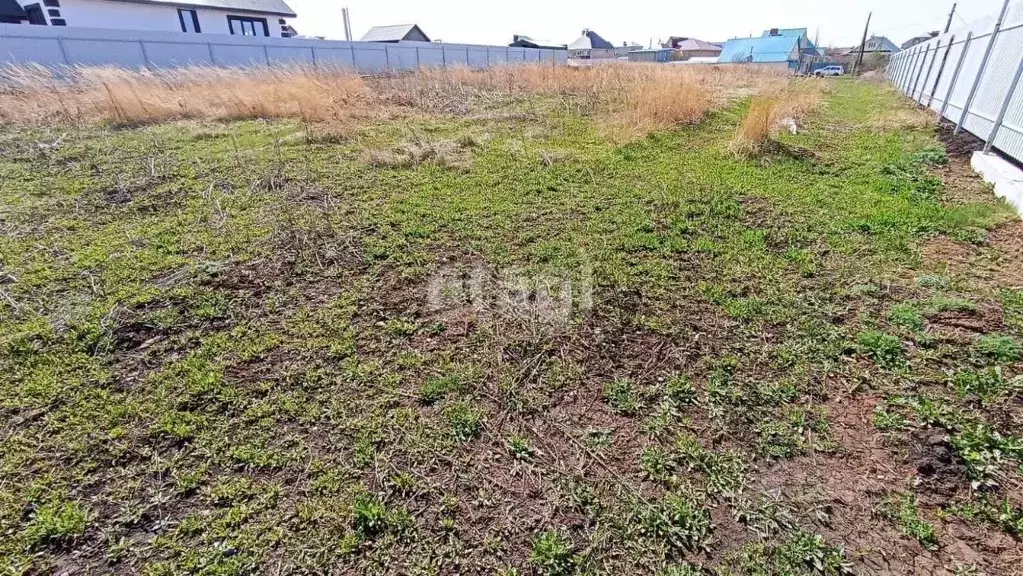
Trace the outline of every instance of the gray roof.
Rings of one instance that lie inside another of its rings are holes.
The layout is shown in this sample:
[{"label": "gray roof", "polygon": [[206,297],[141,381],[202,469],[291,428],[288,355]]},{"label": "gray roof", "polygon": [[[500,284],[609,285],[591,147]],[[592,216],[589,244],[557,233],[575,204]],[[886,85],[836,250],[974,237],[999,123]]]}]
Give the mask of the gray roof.
[{"label": "gray roof", "polygon": [[266,14],[289,17],[298,16],[284,0],[111,0],[115,1],[139,4],[162,5],[209,8],[240,12]]},{"label": "gray roof", "polygon": [[16,0],[0,0],[0,17],[27,19],[27,14]]},{"label": "gray roof", "polygon": [[584,30],[581,37],[568,45],[568,50],[612,49],[616,48],[612,44],[593,31],[588,30]]},{"label": "gray roof", "polygon": [[415,24],[398,24],[400,25],[376,26],[372,28],[362,37],[360,41],[367,42],[396,42],[404,39],[417,28],[423,37],[427,37],[419,27]]},{"label": "gray roof", "polygon": [[682,51],[715,51],[719,52],[722,50],[721,46],[693,38],[689,38],[679,43],[678,49]]}]

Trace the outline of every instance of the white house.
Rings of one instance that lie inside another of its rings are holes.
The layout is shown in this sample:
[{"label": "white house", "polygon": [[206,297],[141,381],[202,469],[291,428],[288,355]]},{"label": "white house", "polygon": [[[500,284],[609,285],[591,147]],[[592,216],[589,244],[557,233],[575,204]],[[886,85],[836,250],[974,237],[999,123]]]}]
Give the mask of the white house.
[{"label": "white house", "polygon": [[24,22],[28,24],[193,33],[283,37],[290,37],[294,33],[285,20],[296,16],[295,12],[282,0],[18,0],[25,12]]}]

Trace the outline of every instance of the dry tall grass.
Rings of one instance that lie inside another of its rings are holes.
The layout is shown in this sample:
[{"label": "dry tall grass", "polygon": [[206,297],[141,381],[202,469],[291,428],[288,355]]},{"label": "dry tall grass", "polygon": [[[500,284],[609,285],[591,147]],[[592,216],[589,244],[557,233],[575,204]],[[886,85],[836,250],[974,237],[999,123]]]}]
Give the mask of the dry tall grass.
[{"label": "dry tall grass", "polygon": [[10,67],[0,71],[0,119],[4,123],[101,122],[130,125],[181,119],[299,118],[307,122],[337,122],[382,113],[399,113],[404,109],[459,114],[516,94],[539,94],[572,98],[609,127],[616,136],[627,138],[653,130],[699,121],[710,108],[735,97],[784,86],[787,78],[774,72],[736,67],[685,67],[613,64],[580,68],[545,65],[504,66],[479,71],[465,68],[423,70],[380,77],[362,77],[348,70],[301,67],[241,70],[204,67],[163,70],[131,70],[103,67],[78,67],[52,71],[38,67]]},{"label": "dry tall grass", "polygon": [[780,90],[769,91],[752,97],[748,111],[742,120],[731,146],[733,151],[741,155],[753,155],[760,152],[775,139],[779,132],[790,126],[795,126],[801,123],[806,114],[816,108],[819,104],[823,87],[820,81],[813,80],[799,82]]}]

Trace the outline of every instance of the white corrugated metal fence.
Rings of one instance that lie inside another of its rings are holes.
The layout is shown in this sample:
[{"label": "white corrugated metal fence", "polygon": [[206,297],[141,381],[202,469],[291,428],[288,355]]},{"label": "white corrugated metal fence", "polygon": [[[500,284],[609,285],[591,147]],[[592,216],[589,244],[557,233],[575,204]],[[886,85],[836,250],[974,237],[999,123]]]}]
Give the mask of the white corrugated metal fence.
[{"label": "white corrugated metal fence", "polygon": [[971,23],[896,54],[891,60],[886,70],[886,78],[911,98],[956,124],[958,130],[966,130],[1019,161],[1023,161],[1023,83],[1019,80],[1023,69],[1023,0],[1006,3],[1001,12]]}]

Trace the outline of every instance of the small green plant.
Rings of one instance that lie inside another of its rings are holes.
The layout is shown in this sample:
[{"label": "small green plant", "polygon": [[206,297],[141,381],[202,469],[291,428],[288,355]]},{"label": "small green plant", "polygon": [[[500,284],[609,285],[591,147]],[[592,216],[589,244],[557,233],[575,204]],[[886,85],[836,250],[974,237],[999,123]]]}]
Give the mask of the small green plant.
[{"label": "small green plant", "polygon": [[528,439],[522,436],[514,435],[507,440],[507,446],[510,453],[515,459],[523,461],[531,459],[534,456],[535,452]]},{"label": "small green plant", "polygon": [[530,562],[545,576],[564,576],[574,572],[575,562],[573,555],[573,543],[567,535],[558,530],[549,530],[541,533],[534,538],[529,558]]},{"label": "small green plant", "polygon": [[893,307],[889,314],[889,321],[895,325],[913,331],[918,331],[923,329],[923,314],[914,306],[910,304],[900,304]]},{"label": "small green plant", "polygon": [[705,576],[707,573],[702,567],[688,562],[683,561],[682,563],[672,565],[659,572],[657,576]]},{"label": "small green plant", "polygon": [[35,510],[27,530],[29,540],[36,544],[65,543],[83,535],[89,520],[89,513],[77,502],[60,501],[47,503],[40,506]]},{"label": "small green plant", "polygon": [[380,533],[386,529],[388,513],[386,505],[374,494],[364,492],[356,495],[352,507],[354,529],[365,537],[371,537]]},{"label": "small green plant", "polygon": [[430,379],[419,389],[419,397],[422,402],[426,404],[431,404],[437,402],[442,399],[448,394],[458,390],[461,386],[461,378],[457,375],[452,374]]},{"label": "small green plant", "polygon": [[627,416],[632,416],[638,413],[641,408],[641,400],[631,380],[620,378],[616,378],[604,388],[604,396],[609,405],[614,409],[620,413]]},{"label": "small green plant", "polygon": [[952,280],[949,276],[937,274],[925,274],[916,278],[916,283],[919,287],[942,290],[946,290],[952,285]]},{"label": "small green plant", "polygon": [[990,369],[978,370],[968,369],[957,372],[951,377],[951,383],[958,395],[962,398],[974,396],[980,399],[982,403],[987,404],[1010,397],[1023,391],[1023,377],[1018,377],[1011,379],[1006,378],[1001,367],[988,368]]},{"label": "small green plant", "polygon": [[641,468],[648,477],[654,480],[664,481],[668,479],[673,471],[674,463],[667,451],[658,446],[648,446],[643,449],[640,458],[640,462]]},{"label": "small green plant", "polygon": [[681,405],[686,405],[695,403],[697,399],[697,392],[691,380],[688,376],[680,374],[670,379],[665,386],[665,397],[668,399]]},{"label": "small green plant", "polygon": [[992,334],[979,337],[976,342],[976,349],[981,354],[996,361],[1007,362],[1014,362],[1019,360],[1023,354],[1023,348],[1014,338],[1005,335]]},{"label": "small green plant", "polygon": [[457,440],[464,441],[470,440],[477,437],[482,430],[484,419],[484,414],[480,409],[467,402],[459,402],[445,407],[444,413],[448,420],[453,435]]},{"label": "small green plant", "polygon": [[913,158],[918,163],[929,166],[940,166],[947,165],[949,161],[948,155],[943,148],[935,147],[925,147],[914,154]]},{"label": "small green plant", "polygon": [[917,497],[911,493],[892,493],[880,502],[879,510],[882,515],[892,521],[902,532],[918,541],[924,547],[932,550],[937,548],[937,538],[934,526],[921,516]]},{"label": "small green plant", "polygon": [[877,406],[873,412],[873,420],[875,427],[879,430],[886,432],[907,430],[911,428],[911,422],[903,415],[884,406]]},{"label": "small green plant", "polygon": [[899,368],[905,365],[905,357],[901,341],[897,337],[875,330],[869,330],[858,333],[857,341],[863,353],[872,358],[879,367],[891,369]]},{"label": "small green plant", "polygon": [[384,331],[388,334],[395,337],[408,337],[414,335],[418,329],[418,326],[413,322],[409,320],[401,318],[389,320],[384,327]]},{"label": "small green plant", "polygon": [[664,496],[661,501],[650,504],[640,504],[639,525],[640,532],[646,537],[662,541],[679,552],[701,550],[710,538],[713,529],[710,510],[700,495],[694,492],[683,493],[673,492]]}]

